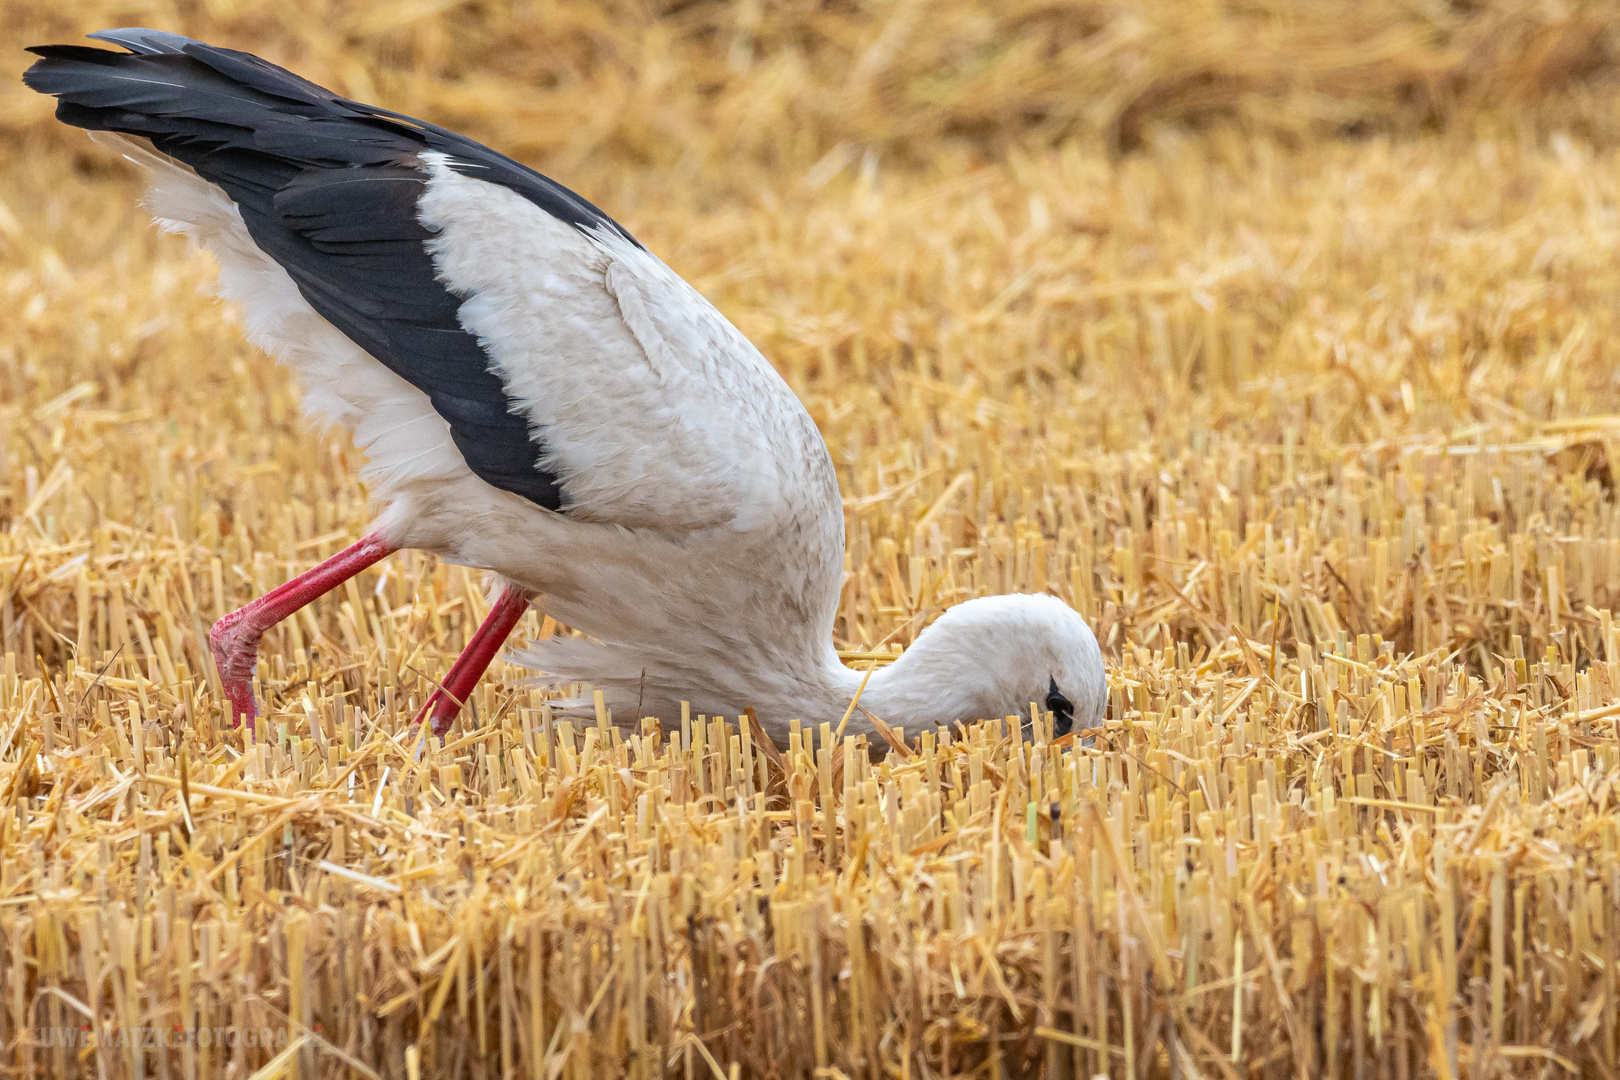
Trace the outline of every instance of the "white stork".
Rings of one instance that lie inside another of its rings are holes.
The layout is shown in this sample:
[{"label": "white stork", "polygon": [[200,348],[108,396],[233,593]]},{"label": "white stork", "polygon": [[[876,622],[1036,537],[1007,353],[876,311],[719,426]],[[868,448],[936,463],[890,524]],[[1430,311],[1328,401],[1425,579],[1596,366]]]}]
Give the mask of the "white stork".
[{"label": "white stork", "polygon": [[[40,46],[26,85],[57,98],[60,121],[114,137],[151,178],[146,204],[163,228],[184,234],[218,258],[221,295],[240,304],[249,340],[297,372],[309,416],[345,425],[369,457],[364,475],[381,511],[362,541],[215,623],[210,640],[235,718],[256,716],[252,679],[263,631],[394,551],[408,546],[499,576],[500,598],[423,710],[440,736],[531,602],[590,637],[540,642],[522,659],[556,681],[594,684],[619,713],[674,718],[683,700],[709,715],[737,715],[752,706],[773,738],[784,741],[789,717],[832,722],[843,717],[863,677],[840,662],[831,640],[844,566],[844,523],[834,467],[812,419],[771,365],[716,309],[597,207],[548,178],[450,130],[343,98],[257,57],[160,31],[129,27],[89,35],[127,50]],[[966,601],[941,615],[895,663],[870,675],[859,704],[891,723],[915,725],[1020,714],[1043,702],[1060,732],[1100,722],[1107,693],[1100,650],[1085,620],[1054,596],[1010,595]]]}]

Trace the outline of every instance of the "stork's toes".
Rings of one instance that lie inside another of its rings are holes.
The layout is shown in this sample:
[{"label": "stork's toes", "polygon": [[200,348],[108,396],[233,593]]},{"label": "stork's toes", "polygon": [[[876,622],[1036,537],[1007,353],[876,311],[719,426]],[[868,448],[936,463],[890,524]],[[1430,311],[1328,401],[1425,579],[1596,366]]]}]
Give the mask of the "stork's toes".
[{"label": "stork's toes", "polygon": [[253,675],[255,671],[260,634],[249,631],[228,614],[213,625],[210,631],[210,643],[225,696],[230,705],[232,727],[238,726],[244,717],[250,723],[257,717],[257,710],[253,687]]},{"label": "stork's toes", "polygon": [[432,716],[431,726],[434,736],[442,740],[454,722],[459,712],[459,705],[447,696],[436,703]]}]

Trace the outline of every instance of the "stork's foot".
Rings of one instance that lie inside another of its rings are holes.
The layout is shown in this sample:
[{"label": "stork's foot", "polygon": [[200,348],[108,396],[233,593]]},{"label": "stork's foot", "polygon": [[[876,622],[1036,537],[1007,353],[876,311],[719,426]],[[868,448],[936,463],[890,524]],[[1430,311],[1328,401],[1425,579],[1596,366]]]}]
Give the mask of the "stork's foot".
[{"label": "stork's foot", "polygon": [[258,716],[252,683],[260,640],[265,631],[314,600],[390,554],[395,548],[374,534],[369,536],[216,622],[210,632],[210,643],[222,685],[231,709],[233,726],[238,726],[244,716],[250,723]]},{"label": "stork's foot", "polygon": [[250,623],[242,611],[235,611],[219,619],[210,630],[210,643],[224,693],[230,705],[232,727],[239,726],[244,718],[250,725],[257,717],[257,708],[253,688],[253,676],[256,669],[257,653],[262,631]]},{"label": "stork's foot", "polygon": [[518,586],[510,584],[505,587],[488,615],[469,641],[439,687],[429,696],[413,722],[413,727],[431,718],[431,730],[434,736],[442,740],[479,680],[529,607],[531,596]]},{"label": "stork's foot", "polygon": [[431,723],[431,731],[434,736],[442,740],[448,732],[459,712],[464,702],[441,692],[434,695],[419,713],[416,722],[421,723],[427,716],[429,708],[432,708]]}]

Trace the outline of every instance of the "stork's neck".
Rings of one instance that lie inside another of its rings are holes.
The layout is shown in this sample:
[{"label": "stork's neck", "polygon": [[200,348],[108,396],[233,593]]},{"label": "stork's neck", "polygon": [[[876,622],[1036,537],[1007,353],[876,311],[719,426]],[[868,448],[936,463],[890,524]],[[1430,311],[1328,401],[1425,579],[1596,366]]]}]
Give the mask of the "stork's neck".
[{"label": "stork's neck", "polygon": [[893,662],[868,673],[864,665],[854,669],[842,663],[830,647],[822,671],[823,684],[817,698],[825,702],[832,723],[837,724],[853,700],[858,703],[845,729],[846,735],[876,735],[876,726],[868,717],[873,714],[890,726],[903,726],[913,733],[928,725],[951,723],[965,717],[996,715],[1005,707],[1005,696],[995,684],[995,679],[955,651],[921,640]]},{"label": "stork's neck", "polygon": [[872,731],[867,709],[891,726],[905,726],[912,730],[969,719],[1028,714],[1056,694],[1073,721],[1095,724],[1103,716],[1107,693],[1105,670],[1096,640],[1082,617],[1056,597],[1016,594],[971,600],[952,608],[927,628],[903,654],[887,667],[872,672],[861,690],[865,672],[843,666],[829,645],[819,671],[822,707],[837,721],[859,689],[859,705],[846,731]]}]

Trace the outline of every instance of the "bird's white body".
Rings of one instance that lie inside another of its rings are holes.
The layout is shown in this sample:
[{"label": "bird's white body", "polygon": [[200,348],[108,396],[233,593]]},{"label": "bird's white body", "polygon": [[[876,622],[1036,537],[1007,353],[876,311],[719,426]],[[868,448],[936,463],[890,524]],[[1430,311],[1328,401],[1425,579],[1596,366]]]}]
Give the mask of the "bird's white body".
[{"label": "bird's white body", "polygon": [[[285,269],[254,242],[236,205],[219,187],[135,140],[119,140],[126,155],[152,173],[147,206],[164,227],[184,234],[219,260],[219,294],[239,306],[249,340],[296,371],[310,417],[347,427],[369,458],[363,476],[382,510],[375,530],[393,546],[425,549],[453,562],[491,570],[535,594],[542,610],[586,635],[534,643],[522,658],[545,677],[600,688],[621,719],[643,714],[672,720],[686,700],[695,712],[733,716],[752,706],[773,736],[784,737],[789,720],[838,721],[862,678],[839,661],[831,640],[844,562],[843,511],[828,450],[805,410],[771,365],[713,306],[656,258],[612,231],[573,228],[509,189],[448,168],[440,155],[421,155],[428,176],[419,212],[440,281],[463,301],[458,314],[547,448],[541,464],[560,479],[568,500],[561,513],[487,484],[468,468],[428,395],[384,366],[314,310]],[[1054,597],[1012,596],[971,601],[945,613],[898,662],[872,675],[860,704],[888,721],[916,725],[1022,712],[1052,683],[1063,686],[1081,726],[1099,722],[1106,696],[1099,649],[1083,619]],[[850,732],[873,727],[857,710]]]}]

